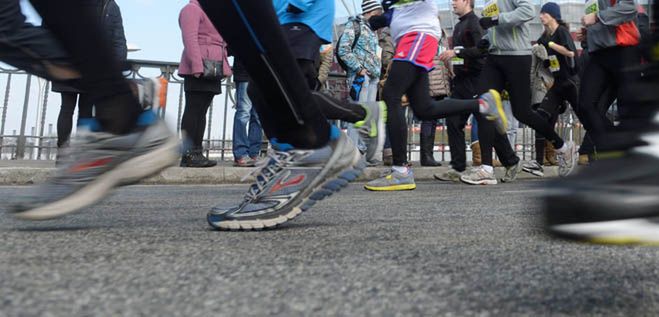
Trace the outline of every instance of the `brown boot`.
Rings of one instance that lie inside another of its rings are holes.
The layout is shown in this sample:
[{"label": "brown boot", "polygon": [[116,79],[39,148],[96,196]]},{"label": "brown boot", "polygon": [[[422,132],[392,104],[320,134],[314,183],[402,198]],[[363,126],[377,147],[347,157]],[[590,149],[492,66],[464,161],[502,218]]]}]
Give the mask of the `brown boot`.
[{"label": "brown boot", "polygon": [[589,165],[589,155],[587,154],[580,154],[579,157],[578,161],[578,165]]},{"label": "brown boot", "polygon": [[477,141],[471,144],[472,156],[472,166],[480,166],[481,164],[481,154],[480,143]]},{"label": "brown boot", "polygon": [[558,164],[556,156],[556,150],[551,142],[547,141],[545,143],[545,166],[557,166]]},{"label": "brown boot", "polygon": [[383,149],[383,154],[382,158],[383,162],[383,165],[388,166],[392,166],[393,164],[393,156],[392,149],[390,148],[387,148]]}]

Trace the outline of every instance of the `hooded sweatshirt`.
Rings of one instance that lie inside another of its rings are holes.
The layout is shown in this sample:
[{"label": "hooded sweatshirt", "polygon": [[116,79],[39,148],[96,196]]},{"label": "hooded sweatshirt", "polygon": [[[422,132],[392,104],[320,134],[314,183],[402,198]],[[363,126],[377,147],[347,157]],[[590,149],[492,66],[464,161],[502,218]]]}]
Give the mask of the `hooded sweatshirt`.
[{"label": "hooded sweatshirt", "polygon": [[536,17],[534,5],[531,0],[488,0],[485,4],[482,13],[483,17],[493,17],[498,16],[498,25],[489,29],[486,36],[491,45],[490,50],[490,55],[531,55],[531,45],[529,27],[527,23]]}]

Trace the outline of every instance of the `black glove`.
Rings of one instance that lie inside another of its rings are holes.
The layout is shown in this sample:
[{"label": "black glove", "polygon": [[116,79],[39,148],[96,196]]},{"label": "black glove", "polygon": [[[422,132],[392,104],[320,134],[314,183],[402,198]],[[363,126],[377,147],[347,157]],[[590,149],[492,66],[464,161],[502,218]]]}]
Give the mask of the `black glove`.
[{"label": "black glove", "polygon": [[378,29],[386,27],[388,22],[387,17],[383,15],[378,15],[380,16],[373,16],[368,20],[368,24],[369,24],[371,29],[375,31],[379,30]]},{"label": "black glove", "polygon": [[549,59],[545,59],[544,61],[543,59],[543,65],[545,68],[549,68],[550,66],[550,61]]},{"label": "black glove", "polygon": [[484,38],[478,42],[476,47],[481,51],[481,54],[487,54],[491,45],[488,39]]},{"label": "black glove", "polygon": [[485,30],[498,25],[498,17],[483,17],[479,19],[479,23],[481,27]]},{"label": "black glove", "polygon": [[304,12],[303,11],[295,6],[291,4],[289,4],[287,8],[287,12],[295,14],[299,14]]}]

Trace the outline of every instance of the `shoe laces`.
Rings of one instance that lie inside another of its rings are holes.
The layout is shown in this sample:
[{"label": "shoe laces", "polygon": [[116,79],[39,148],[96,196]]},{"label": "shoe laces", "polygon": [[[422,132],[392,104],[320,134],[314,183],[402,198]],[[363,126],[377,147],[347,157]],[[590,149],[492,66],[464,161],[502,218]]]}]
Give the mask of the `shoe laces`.
[{"label": "shoe laces", "polygon": [[255,176],[256,182],[251,185],[245,196],[245,201],[255,201],[263,191],[269,182],[292,161],[299,156],[299,151],[270,151],[266,157],[255,163],[255,167],[246,175],[240,181],[244,181],[251,176]]}]

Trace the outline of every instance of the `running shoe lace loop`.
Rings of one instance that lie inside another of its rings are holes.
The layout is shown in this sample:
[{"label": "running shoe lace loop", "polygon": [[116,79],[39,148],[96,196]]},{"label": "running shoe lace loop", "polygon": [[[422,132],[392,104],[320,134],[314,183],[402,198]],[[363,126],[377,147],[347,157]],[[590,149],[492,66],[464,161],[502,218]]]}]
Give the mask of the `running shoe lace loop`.
[{"label": "running shoe lace loop", "polygon": [[277,173],[284,169],[295,157],[295,153],[293,151],[289,152],[272,151],[265,158],[260,160],[255,164],[255,168],[240,180],[244,181],[251,176],[255,177],[256,181],[249,189],[245,196],[245,201],[254,201],[262,193],[265,187]]}]

